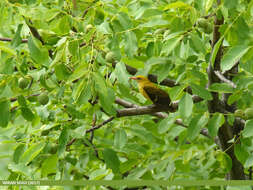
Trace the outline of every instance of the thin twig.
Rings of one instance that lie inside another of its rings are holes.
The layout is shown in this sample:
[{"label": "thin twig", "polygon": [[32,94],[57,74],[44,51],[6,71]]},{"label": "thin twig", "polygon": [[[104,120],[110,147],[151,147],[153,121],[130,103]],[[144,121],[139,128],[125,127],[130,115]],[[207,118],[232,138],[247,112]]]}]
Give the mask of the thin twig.
[{"label": "thin twig", "polygon": [[66,145],[67,147],[72,145],[76,140],[76,138],[74,138]]},{"label": "thin twig", "polygon": [[108,119],[104,121],[100,124],[88,130],[86,130],[86,133],[89,133],[95,130],[100,128],[104,125],[112,121],[115,117],[113,116]]},{"label": "thin twig", "polygon": [[[34,97],[41,95],[39,94],[34,94],[26,96],[25,97],[25,98]],[[13,102],[17,101],[18,98],[16,97],[14,97],[9,99],[11,100],[9,101]]]},{"label": "thin twig", "polygon": [[248,169],[249,173],[249,180],[252,180],[252,172],[253,174],[252,166]]},{"label": "thin twig", "polygon": [[[14,39],[8,38],[0,37],[0,41],[5,41],[10,42]],[[28,41],[28,39],[22,39],[21,42],[23,43],[27,43]]]},{"label": "thin twig", "polygon": [[219,79],[224,82],[230,85],[231,87],[236,88],[237,87],[236,84],[235,84],[231,81],[226,78],[220,71],[214,71],[214,72]]},{"label": "thin twig", "polygon": [[[92,128],[94,128],[96,124],[96,114],[94,113],[93,115]],[[90,139],[91,144],[92,143],[94,136],[94,131],[92,131],[91,134]]]}]

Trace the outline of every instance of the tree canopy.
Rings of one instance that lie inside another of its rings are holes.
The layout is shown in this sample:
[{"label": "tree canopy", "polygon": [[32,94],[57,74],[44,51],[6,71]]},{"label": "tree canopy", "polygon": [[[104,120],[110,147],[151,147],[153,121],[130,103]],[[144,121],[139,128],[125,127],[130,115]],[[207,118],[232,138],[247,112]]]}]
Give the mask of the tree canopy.
[{"label": "tree canopy", "polygon": [[[1,0],[0,6],[0,179],[18,180],[39,179],[49,179],[54,180],[69,179],[73,180],[128,179],[170,180],[183,179],[252,179],[253,153],[253,101],[253,1],[243,0],[111,0]],[[172,102],[168,108],[154,106],[138,92],[137,83],[128,79],[137,74],[146,76],[168,93]],[[163,187],[139,187],[135,189],[166,189]],[[104,187],[104,189],[117,189],[114,187]],[[175,190],[183,187],[170,187]],[[91,186],[86,189],[97,189]],[[208,186],[204,189],[215,189]]]}]

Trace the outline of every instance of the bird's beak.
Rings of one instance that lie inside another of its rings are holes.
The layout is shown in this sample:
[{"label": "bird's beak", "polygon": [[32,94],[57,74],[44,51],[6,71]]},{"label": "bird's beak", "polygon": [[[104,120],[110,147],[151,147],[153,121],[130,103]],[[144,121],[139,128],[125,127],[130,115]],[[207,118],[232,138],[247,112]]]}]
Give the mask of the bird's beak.
[{"label": "bird's beak", "polygon": [[130,77],[129,79],[137,80],[137,77]]}]

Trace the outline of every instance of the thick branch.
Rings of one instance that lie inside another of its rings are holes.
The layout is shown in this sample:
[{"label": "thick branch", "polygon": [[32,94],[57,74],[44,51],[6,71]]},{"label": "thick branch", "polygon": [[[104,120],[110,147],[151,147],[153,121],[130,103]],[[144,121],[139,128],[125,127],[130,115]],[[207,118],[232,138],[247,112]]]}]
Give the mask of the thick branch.
[{"label": "thick branch", "polygon": [[[218,83],[225,80],[227,78],[215,73],[215,71],[220,71],[220,66],[222,55],[222,46],[221,44],[217,53],[214,63],[213,67],[210,61],[208,69],[207,71],[208,75],[208,86],[210,86],[214,83]],[[227,154],[229,155],[232,160],[232,168],[230,172],[228,173],[227,178],[230,179],[245,179],[244,169],[242,165],[237,159],[234,153],[234,147],[233,147],[228,150]],[[223,151],[228,149],[231,145],[232,144],[228,143],[234,136],[234,132],[232,127],[230,126],[229,125],[227,121],[219,128],[218,134],[220,145],[220,146]],[[215,92],[212,92],[213,100],[208,102],[208,109],[210,113],[221,112],[221,110],[225,110],[226,112],[226,98],[224,102],[219,99],[219,94]],[[214,49],[216,43],[217,43],[221,36],[219,30],[224,21],[223,17],[218,18],[217,14],[216,16],[215,14],[214,27],[213,33],[212,48]],[[217,3],[220,4],[220,0],[218,0]],[[227,79],[226,82],[228,82]]]},{"label": "thick branch", "polygon": [[[167,111],[172,108],[170,108],[158,107],[154,105],[140,107],[135,104],[133,104],[124,100],[117,98],[116,98],[115,102],[120,105],[121,105],[128,108],[126,109],[118,110],[117,113],[118,113],[117,117],[129,116],[140,115],[150,114],[156,116],[160,118],[164,118],[168,117],[168,115],[164,113],[161,112],[163,111]],[[182,123],[184,122],[180,119],[176,119],[174,123],[183,127],[187,128],[187,126]],[[203,128],[200,133],[205,136],[209,138],[211,138],[209,134],[208,133],[207,129],[205,129]]]}]

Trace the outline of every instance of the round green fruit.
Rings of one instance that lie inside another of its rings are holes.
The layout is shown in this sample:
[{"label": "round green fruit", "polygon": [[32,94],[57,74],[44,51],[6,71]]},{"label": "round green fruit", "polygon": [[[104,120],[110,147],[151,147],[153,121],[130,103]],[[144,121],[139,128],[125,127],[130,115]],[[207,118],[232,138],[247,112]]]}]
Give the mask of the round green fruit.
[{"label": "round green fruit", "polygon": [[253,119],[253,108],[247,108],[245,111],[245,116],[247,120],[252,119]]},{"label": "round green fruit", "polygon": [[244,111],[241,109],[239,109],[234,112],[234,116],[237,117],[244,118],[245,116],[244,115]]},{"label": "round green fruit", "polygon": [[207,20],[203,18],[199,18],[197,21],[197,25],[202,28],[204,28],[208,25],[208,21]]},{"label": "round green fruit", "polygon": [[105,57],[106,61],[111,63],[114,62],[114,61],[116,57],[114,53],[112,52],[108,52]]},{"label": "round green fruit", "polygon": [[209,22],[209,21],[203,18],[201,18],[197,20],[197,25],[201,28],[202,28],[204,32],[208,34],[212,33],[212,26]]},{"label": "round green fruit", "polygon": [[46,105],[48,103],[49,99],[48,95],[46,94],[48,93],[43,93],[39,95],[38,98],[38,102],[42,105]]},{"label": "round green fruit", "polygon": [[29,82],[29,80],[25,78],[21,78],[18,80],[18,84],[19,88],[24,89],[28,86]]},{"label": "round green fruit", "polygon": [[86,31],[88,31],[92,29],[93,27],[93,25],[89,24],[86,26]]},{"label": "round green fruit", "polygon": [[203,31],[207,34],[213,33],[212,32],[213,29],[211,24],[209,22],[205,28],[203,28]]}]

